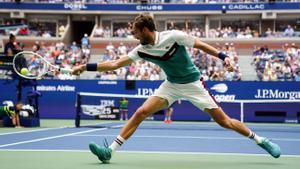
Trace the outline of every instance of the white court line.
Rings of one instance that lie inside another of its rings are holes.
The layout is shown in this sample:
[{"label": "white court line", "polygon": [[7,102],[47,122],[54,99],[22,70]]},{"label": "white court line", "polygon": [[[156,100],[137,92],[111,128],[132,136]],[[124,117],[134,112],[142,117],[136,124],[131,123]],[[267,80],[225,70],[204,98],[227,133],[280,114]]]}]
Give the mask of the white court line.
[{"label": "white court line", "polygon": [[8,144],[0,145],[0,148],[5,147],[16,145],[29,143],[42,141],[47,140],[59,138],[70,136],[72,136],[78,134],[86,133],[90,132],[103,130],[107,130],[107,128],[101,128],[99,129],[95,129],[84,131],[72,133],[60,135],[50,137],[46,137],[37,139],[30,140],[18,142]]},{"label": "white court line", "polygon": [[5,135],[15,134],[28,133],[32,132],[45,131],[49,130],[58,129],[67,128],[65,127],[58,127],[56,128],[46,128],[38,129],[28,130],[20,131],[5,133],[0,133],[0,136]]},{"label": "white court line", "polygon": [[[159,138],[176,139],[209,139],[226,140],[244,140],[249,138],[241,137],[212,137],[194,136],[169,136],[151,135],[145,135],[143,136],[139,135],[135,135],[137,136],[132,136],[132,138]],[[118,135],[95,135],[84,134],[80,135],[75,135],[75,137],[115,137]],[[281,138],[271,138],[271,140],[284,141],[296,141],[294,142],[300,141],[300,139]]]},{"label": "white court line", "polygon": [[[0,136],[4,135],[19,134],[26,133],[35,132],[42,131],[53,130],[58,129],[71,128],[75,128],[75,126],[73,125],[69,125],[71,126],[65,126],[50,128],[44,128],[40,129],[26,130],[13,132],[5,133],[0,133]],[[113,126],[110,128],[121,127],[122,127],[122,125],[115,125],[117,126]],[[103,124],[109,124],[113,122],[102,122],[104,123],[100,123]],[[93,124],[89,124],[91,125],[86,125],[89,126],[93,126]]]},{"label": "white court line", "polygon": [[[271,155],[267,154],[259,154],[255,153],[251,154],[247,153],[224,153],[206,152],[179,152],[161,151],[117,151],[117,153],[142,154],[157,154],[184,155],[221,155],[228,156],[226,155],[235,156],[264,156],[268,157]],[[6,151],[15,152],[66,152],[85,153],[90,153],[90,151],[88,150],[70,150],[52,149],[0,149],[0,153],[2,151],[8,152]],[[300,158],[300,155],[281,155],[280,158],[285,157],[289,157]]]}]

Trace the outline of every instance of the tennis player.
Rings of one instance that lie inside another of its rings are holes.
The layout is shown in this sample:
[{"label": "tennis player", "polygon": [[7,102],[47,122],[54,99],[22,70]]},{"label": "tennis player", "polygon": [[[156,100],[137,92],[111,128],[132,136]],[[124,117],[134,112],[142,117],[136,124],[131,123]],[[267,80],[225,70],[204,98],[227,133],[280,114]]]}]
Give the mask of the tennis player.
[{"label": "tennis player", "polygon": [[119,136],[114,140],[110,146],[108,145],[101,147],[94,143],[90,143],[89,147],[93,154],[97,156],[103,163],[108,163],[115,151],[135,132],[137,128],[144,119],[155,112],[166,108],[178,99],[185,98],[201,110],[206,112],[221,126],[225,128],[234,130],[242,135],[255,141],[258,145],[264,149],[274,157],[277,158],[281,155],[280,147],[266,138],[257,135],[242,123],[235,119],[231,119],[218,105],[205,88],[202,81],[199,80],[201,75],[199,71],[192,61],[186,50],[186,47],[193,47],[199,49],[224,61],[224,65],[225,69],[232,71],[233,69],[228,56],[220,52],[215,48],[201,41],[197,38],[189,35],[183,32],[174,30],[170,31],[157,32],[155,26],[153,18],[147,14],[141,14],[136,17],[132,23],[132,33],[136,39],[140,40],[140,44],[125,56],[119,59],[100,63],[79,65],[73,68],[75,74],[84,71],[111,71],[129,65],[133,62],[143,59],[158,65],[163,69],[167,77],[155,93],[146,100],[141,107],[140,106],[122,129]]},{"label": "tennis player", "polygon": [[164,122],[167,124],[171,124],[172,122],[172,118],[171,120],[173,111],[174,110],[172,106],[169,106],[165,111],[165,117]]}]

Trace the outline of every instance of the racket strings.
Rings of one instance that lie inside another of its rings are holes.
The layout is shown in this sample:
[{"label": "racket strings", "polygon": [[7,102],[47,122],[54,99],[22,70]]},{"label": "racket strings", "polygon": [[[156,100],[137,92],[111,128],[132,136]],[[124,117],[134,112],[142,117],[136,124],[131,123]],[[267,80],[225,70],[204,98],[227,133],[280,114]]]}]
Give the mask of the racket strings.
[{"label": "racket strings", "polygon": [[32,52],[21,52],[15,56],[14,61],[15,70],[17,73],[19,75],[23,77],[31,79],[35,79],[40,77],[44,75],[48,70],[48,68],[47,64],[41,57],[36,54]]}]

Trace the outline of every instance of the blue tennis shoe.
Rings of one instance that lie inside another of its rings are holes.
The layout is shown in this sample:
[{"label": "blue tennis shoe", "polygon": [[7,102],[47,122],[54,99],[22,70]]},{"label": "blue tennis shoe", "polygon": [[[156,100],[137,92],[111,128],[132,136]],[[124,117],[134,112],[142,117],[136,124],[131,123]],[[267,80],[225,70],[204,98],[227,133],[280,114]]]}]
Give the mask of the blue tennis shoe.
[{"label": "blue tennis shoe", "polygon": [[107,146],[109,145],[105,144],[104,143],[104,147],[100,147],[100,146],[93,142],[92,142],[89,144],[89,148],[93,154],[97,156],[100,161],[105,164],[108,164],[112,156],[112,149]]},{"label": "blue tennis shoe", "polygon": [[261,143],[258,143],[258,145],[268,152],[271,155],[275,158],[279,158],[281,154],[281,150],[279,146],[279,145],[276,144],[271,142],[271,141],[266,138],[264,138]]}]

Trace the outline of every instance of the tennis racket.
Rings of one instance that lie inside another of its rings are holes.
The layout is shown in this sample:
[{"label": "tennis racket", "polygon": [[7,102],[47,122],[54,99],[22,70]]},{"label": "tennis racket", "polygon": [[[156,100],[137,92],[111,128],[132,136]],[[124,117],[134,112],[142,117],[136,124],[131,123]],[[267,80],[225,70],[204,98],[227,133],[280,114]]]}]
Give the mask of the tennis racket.
[{"label": "tennis racket", "polygon": [[27,79],[41,79],[50,72],[58,72],[70,74],[74,71],[73,70],[68,68],[61,68],[57,65],[53,65],[39,54],[34,52],[28,51],[23,51],[16,54],[13,59],[13,68],[16,73],[20,76]]}]

